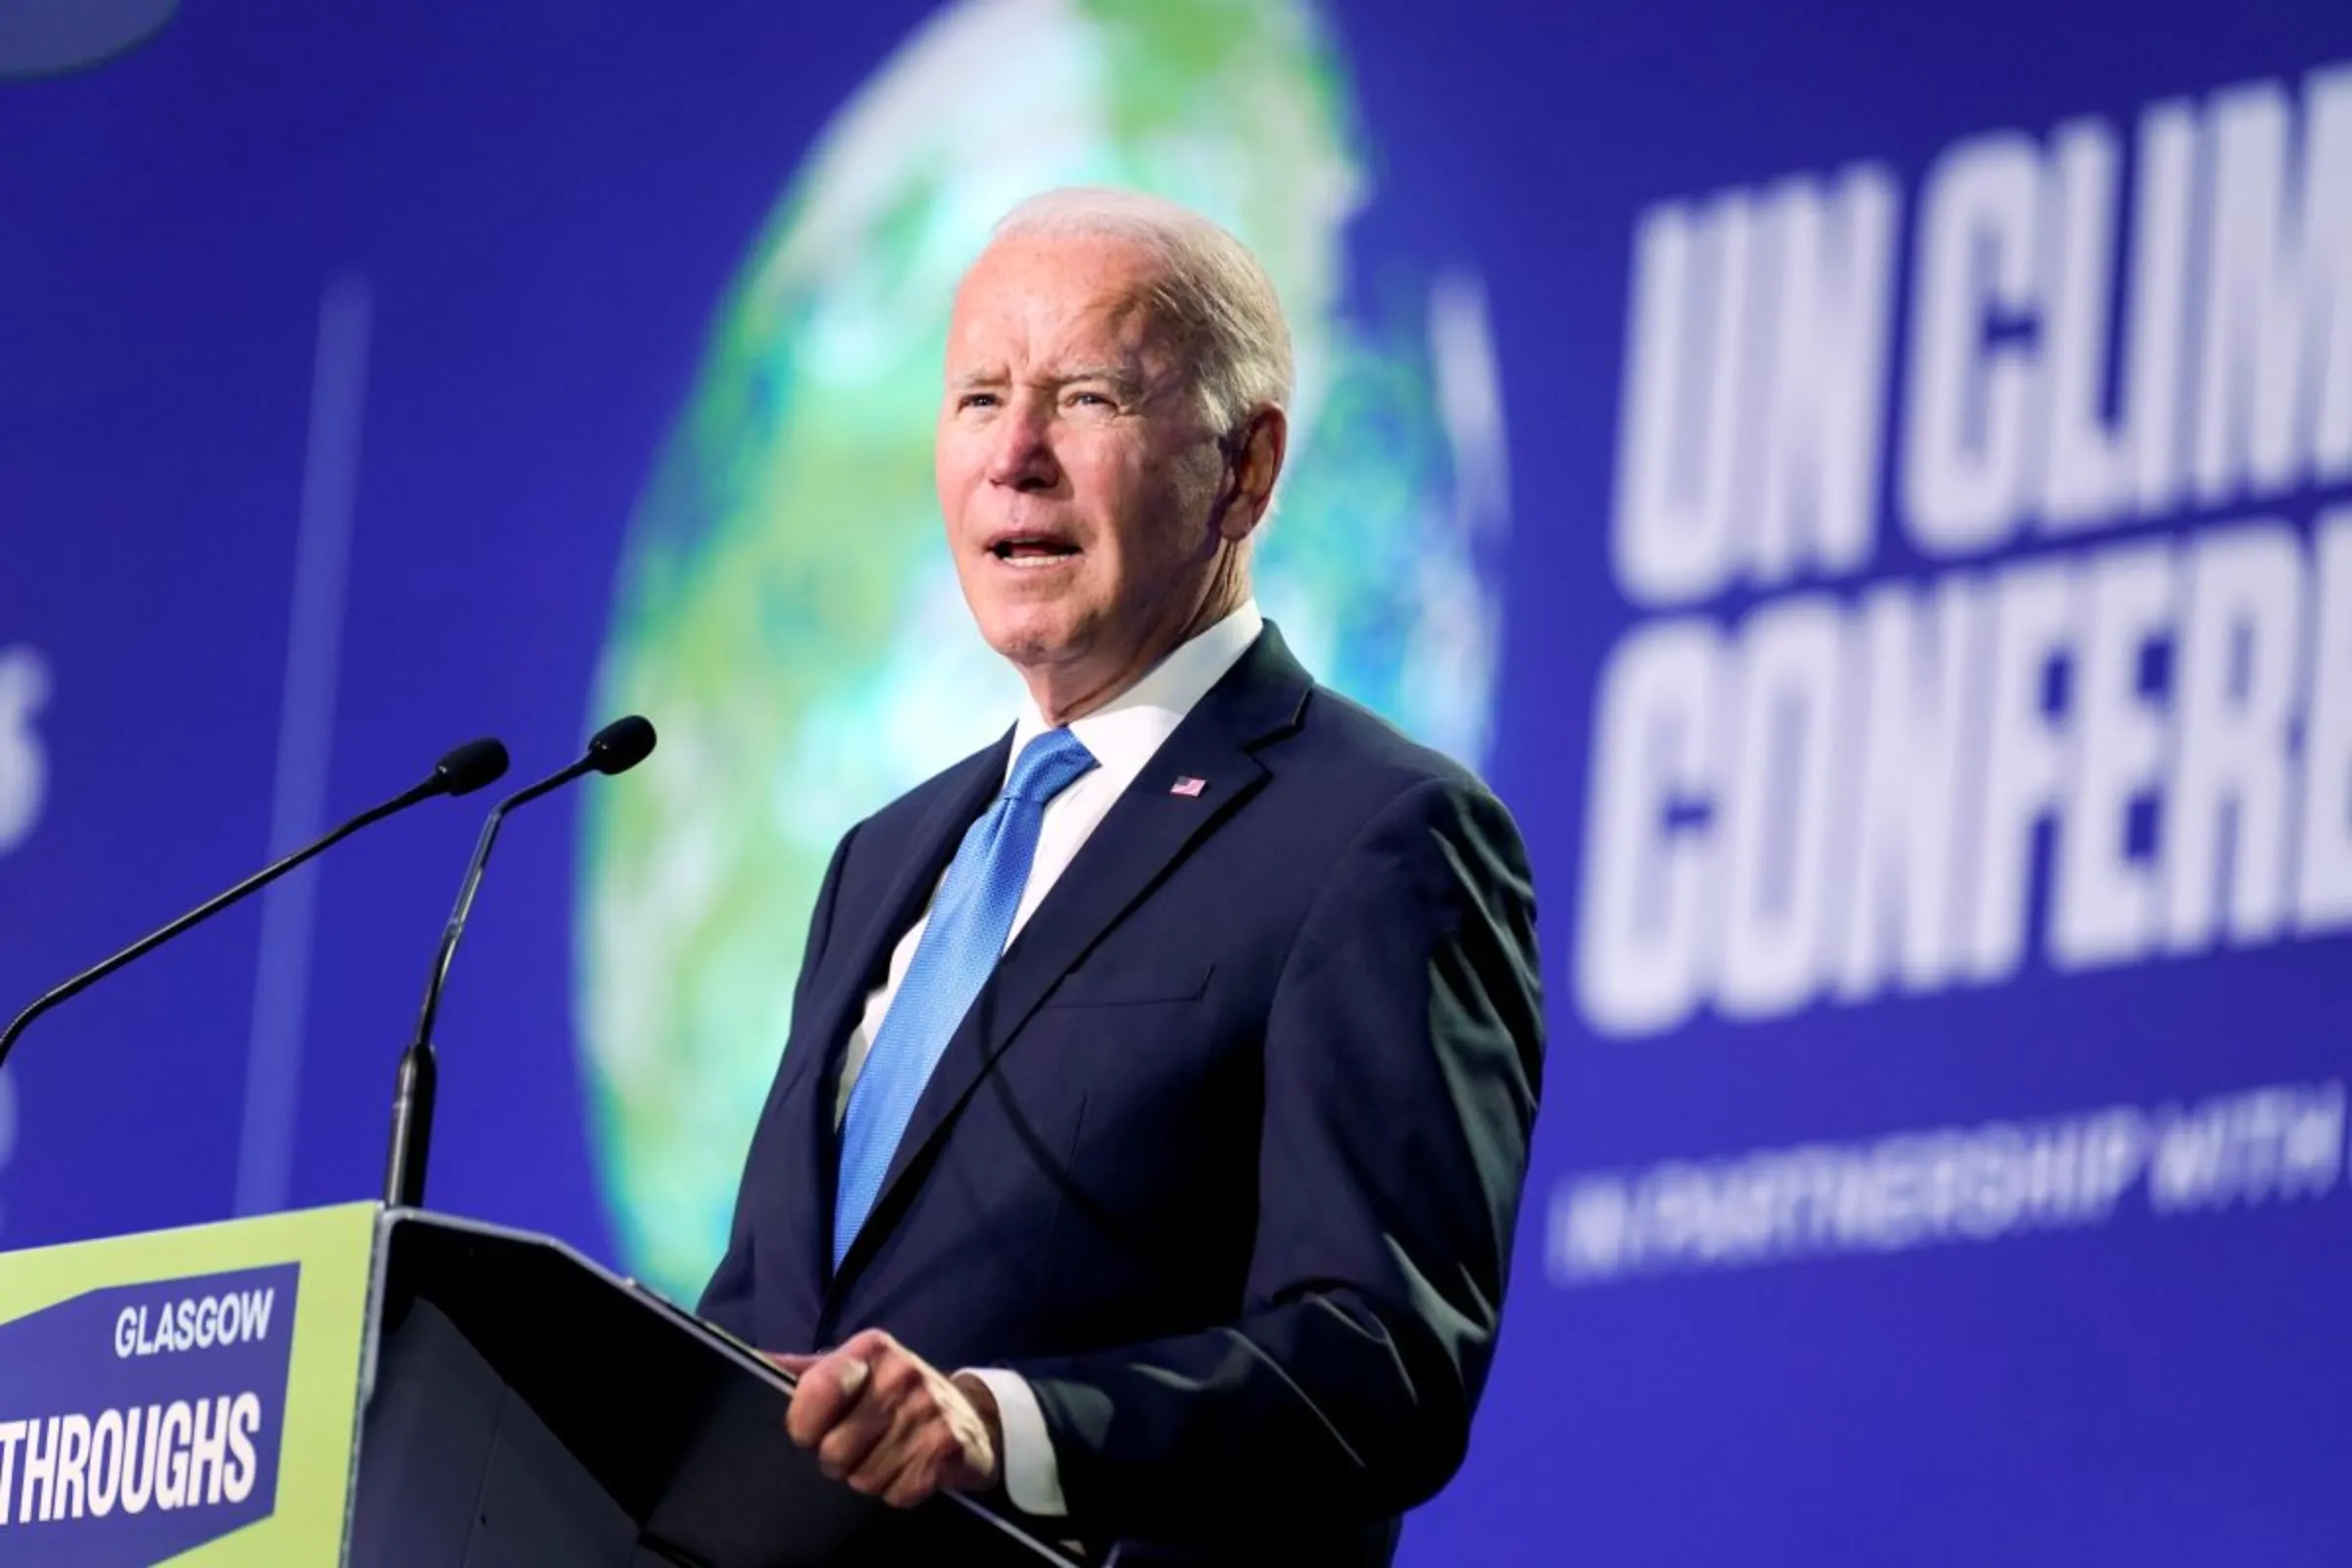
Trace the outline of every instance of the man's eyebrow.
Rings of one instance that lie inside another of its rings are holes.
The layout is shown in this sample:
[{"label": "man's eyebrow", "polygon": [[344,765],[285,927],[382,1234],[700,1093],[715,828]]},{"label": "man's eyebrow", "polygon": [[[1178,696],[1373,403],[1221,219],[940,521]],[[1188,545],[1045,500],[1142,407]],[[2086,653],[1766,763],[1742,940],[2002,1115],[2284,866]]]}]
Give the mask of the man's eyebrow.
[{"label": "man's eyebrow", "polygon": [[[1140,398],[1150,390],[1149,383],[1133,369],[1111,364],[1098,364],[1073,367],[1034,377],[1033,384],[1057,388],[1088,382],[1100,383],[1113,388],[1126,398]],[[1003,367],[984,367],[957,372],[949,379],[949,387],[956,392],[1005,387],[1012,379]]]},{"label": "man's eyebrow", "polygon": [[1128,368],[1109,365],[1076,367],[1064,369],[1052,378],[1055,385],[1065,386],[1081,382],[1101,382],[1111,386],[1128,395],[1139,395],[1147,388],[1143,379]]}]

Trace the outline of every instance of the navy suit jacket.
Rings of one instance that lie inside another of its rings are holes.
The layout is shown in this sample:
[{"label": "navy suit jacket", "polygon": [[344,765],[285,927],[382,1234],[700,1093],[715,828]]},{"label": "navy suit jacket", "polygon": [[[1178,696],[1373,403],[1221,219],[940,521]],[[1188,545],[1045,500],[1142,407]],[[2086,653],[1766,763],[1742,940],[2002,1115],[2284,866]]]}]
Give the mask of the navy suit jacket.
[{"label": "navy suit jacket", "polygon": [[[878,1325],[940,1367],[1008,1366],[1032,1383],[1048,1422],[1070,1517],[1042,1526],[1048,1536],[1129,1544],[1124,1559],[1388,1564],[1402,1511],[1435,1494],[1458,1467],[1494,1348],[1541,1073],[1543,1030],[1531,876],[1513,821],[1476,778],[1308,677],[1270,624],[1113,806],[1006,952],[929,1080],[875,1205],[837,1276],[827,1265],[837,1145],[833,1114],[843,1043],[966,830],[1002,788],[1010,737],[940,774],[851,830],[835,852],[812,913],[787,1048],[748,1157],[729,1248],[701,1301],[703,1315],[763,1349],[810,1350]],[[1198,796],[1171,792],[1180,775],[1205,781]]]}]

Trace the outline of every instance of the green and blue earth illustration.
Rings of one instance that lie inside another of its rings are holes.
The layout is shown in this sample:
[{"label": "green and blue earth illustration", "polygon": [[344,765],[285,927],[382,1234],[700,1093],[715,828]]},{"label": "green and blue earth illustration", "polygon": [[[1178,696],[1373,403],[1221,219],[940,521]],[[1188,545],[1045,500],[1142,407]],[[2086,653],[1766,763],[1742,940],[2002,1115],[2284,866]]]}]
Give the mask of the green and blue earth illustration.
[{"label": "green and blue earth illustration", "polygon": [[1349,220],[1374,198],[1364,136],[1335,39],[1307,0],[970,0],[942,9],[836,116],[789,185],[716,312],[702,368],[634,515],[593,711],[646,711],[662,729],[662,757],[631,788],[589,795],[580,849],[576,1002],[599,1173],[623,1264],[650,1284],[690,1301],[722,1249],[744,1152],[784,1045],[809,907],[834,843],[855,821],[1010,726],[1018,684],[973,631],[949,562],[932,487],[930,452],[951,294],[994,220],[1025,195],[1060,185],[1114,185],[1161,193],[1223,221],[1267,265],[1294,325],[1299,373],[1289,470],[1255,563],[1256,597],[1310,670],[1425,740],[1477,766],[1488,747],[1500,612],[1492,547],[1505,520],[1501,420],[1481,296],[1474,276],[1349,258]]}]

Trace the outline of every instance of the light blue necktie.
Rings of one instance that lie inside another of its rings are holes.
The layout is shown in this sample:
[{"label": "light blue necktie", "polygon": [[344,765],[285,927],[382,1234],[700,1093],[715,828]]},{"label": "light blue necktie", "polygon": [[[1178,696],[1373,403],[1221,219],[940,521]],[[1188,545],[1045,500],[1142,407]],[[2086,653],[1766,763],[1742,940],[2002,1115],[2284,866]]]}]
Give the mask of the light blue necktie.
[{"label": "light blue necktie", "polygon": [[884,1178],[928,1078],[1005,947],[1030,872],[1047,803],[1097,763],[1081,742],[1065,728],[1041,732],[1025,746],[1000,798],[967,831],[936,896],[913,958],[853,1086],[843,1129],[831,1252],[837,1271],[879,1195]]}]

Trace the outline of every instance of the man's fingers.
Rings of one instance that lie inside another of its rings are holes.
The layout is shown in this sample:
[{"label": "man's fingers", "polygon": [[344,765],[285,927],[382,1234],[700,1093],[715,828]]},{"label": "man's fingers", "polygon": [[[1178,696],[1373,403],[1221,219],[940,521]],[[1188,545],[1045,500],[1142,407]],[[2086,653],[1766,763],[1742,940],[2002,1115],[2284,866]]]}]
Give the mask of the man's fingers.
[{"label": "man's fingers", "polygon": [[844,1349],[814,1359],[801,1374],[787,1413],[787,1431],[795,1443],[805,1447],[813,1446],[835,1428],[858,1403],[871,1377],[870,1369],[864,1361]]},{"label": "man's fingers", "polygon": [[880,1494],[905,1466],[910,1442],[922,1432],[933,1414],[918,1383],[910,1389],[888,1361],[874,1369],[865,1396],[818,1446],[819,1465],[830,1475],[868,1494]]},{"label": "man's fingers", "polygon": [[875,1462],[875,1456],[890,1446],[906,1427],[906,1414],[881,1396],[879,1380],[869,1380],[865,1392],[817,1442],[815,1449],[820,1467],[831,1478],[843,1481]]},{"label": "man's fingers", "polygon": [[944,1471],[942,1456],[944,1428],[929,1424],[911,1426],[902,1420],[845,1480],[852,1489],[870,1496],[877,1496],[896,1507],[910,1507],[928,1498],[939,1490]]},{"label": "man's fingers", "polygon": [[896,1508],[911,1508],[927,1500],[940,1490],[937,1470],[910,1467],[903,1470],[880,1494],[882,1500]]},{"label": "man's fingers", "polygon": [[858,1467],[845,1478],[853,1489],[901,1508],[916,1506],[941,1491],[986,1484],[966,1450],[964,1427],[969,1424],[939,1400],[936,1390],[926,1383],[898,1402],[890,1429]]},{"label": "man's fingers", "polygon": [[894,1429],[891,1414],[869,1399],[850,1409],[832,1429],[824,1434],[814,1447],[820,1469],[834,1480],[846,1480],[873,1463],[875,1454],[886,1446]]},{"label": "man's fingers", "polygon": [[800,1377],[786,1423],[794,1442],[814,1450],[822,1471],[862,1494],[903,1508],[917,1505],[947,1487],[985,1484],[987,1467],[974,1457],[973,1447],[988,1452],[987,1421],[965,1392],[881,1330],[866,1330],[825,1355],[776,1357]]}]

